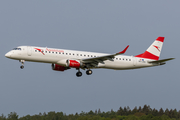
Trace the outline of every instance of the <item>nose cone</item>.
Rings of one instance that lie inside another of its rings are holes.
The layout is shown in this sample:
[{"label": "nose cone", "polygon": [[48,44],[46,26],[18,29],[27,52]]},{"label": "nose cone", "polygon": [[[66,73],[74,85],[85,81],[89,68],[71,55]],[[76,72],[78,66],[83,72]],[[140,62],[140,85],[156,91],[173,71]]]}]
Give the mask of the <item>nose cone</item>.
[{"label": "nose cone", "polygon": [[10,58],[11,57],[11,53],[9,52],[5,54],[5,57]]}]

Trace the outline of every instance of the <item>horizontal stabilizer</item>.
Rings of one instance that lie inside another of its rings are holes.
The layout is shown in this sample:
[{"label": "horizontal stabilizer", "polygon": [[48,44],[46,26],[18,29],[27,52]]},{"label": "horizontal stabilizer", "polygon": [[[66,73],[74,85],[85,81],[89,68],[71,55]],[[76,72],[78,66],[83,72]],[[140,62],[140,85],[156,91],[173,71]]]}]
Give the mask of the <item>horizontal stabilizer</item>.
[{"label": "horizontal stabilizer", "polygon": [[174,58],[167,58],[169,59],[164,59],[155,61],[151,61],[148,63],[161,63],[171,60],[176,59]]}]

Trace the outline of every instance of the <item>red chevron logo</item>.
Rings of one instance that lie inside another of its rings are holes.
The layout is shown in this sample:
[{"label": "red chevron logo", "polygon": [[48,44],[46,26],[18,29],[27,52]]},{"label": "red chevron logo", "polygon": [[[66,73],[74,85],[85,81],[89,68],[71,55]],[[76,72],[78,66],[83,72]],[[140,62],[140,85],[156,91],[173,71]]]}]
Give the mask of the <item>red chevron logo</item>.
[{"label": "red chevron logo", "polygon": [[35,49],[42,53],[44,55],[45,55],[42,51],[41,49],[35,48],[33,49]]},{"label": "red chevron logo", "polygon": [[153,45],[160,53],[159,47],[160,49],[160,47]]}]

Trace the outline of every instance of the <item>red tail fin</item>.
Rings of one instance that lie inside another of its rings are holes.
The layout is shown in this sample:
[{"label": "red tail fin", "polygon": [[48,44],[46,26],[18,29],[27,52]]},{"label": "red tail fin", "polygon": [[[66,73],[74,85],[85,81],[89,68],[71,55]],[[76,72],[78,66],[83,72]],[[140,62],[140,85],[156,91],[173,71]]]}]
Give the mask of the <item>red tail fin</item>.
[{"label": "red tail fin", "polygon": [[164,40],[164,37],[158,37],[153,43],[143,54],[137,55],[135,57],[145,58],[148,59],[159,60],[160,55]]}]

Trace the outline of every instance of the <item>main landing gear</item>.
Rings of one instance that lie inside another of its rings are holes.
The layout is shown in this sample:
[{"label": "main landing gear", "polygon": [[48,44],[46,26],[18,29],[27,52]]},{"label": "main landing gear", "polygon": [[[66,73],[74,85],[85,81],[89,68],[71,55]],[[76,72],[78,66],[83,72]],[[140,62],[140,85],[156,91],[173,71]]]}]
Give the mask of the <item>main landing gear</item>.
[{"label": "main landing gear", "polygon": [[77,77],[81,77],[82,76],[82,72],[78,71],[76,74]]},{"label": "main landing gear", "polygon": [[86,72],[87,75],[91,75],[92,74],[92,70],[88,69]]},{"label": "main landing gear", "polygon": [[[78,72],[76,74],[77,77],[81,77],[82,75],[82,73],[78,68]],[[92,74],[92,70],[88,69],[86,72],[87,75],[91,75]]]},{"label": "main landing gear", "polygon": [[22,69],[24,68],[24,64],[25,60],[21,60],[18,62],[20,62],[23,64],[19,67]]}]

